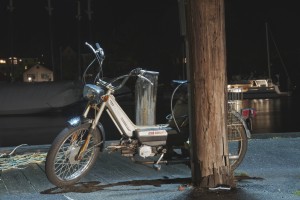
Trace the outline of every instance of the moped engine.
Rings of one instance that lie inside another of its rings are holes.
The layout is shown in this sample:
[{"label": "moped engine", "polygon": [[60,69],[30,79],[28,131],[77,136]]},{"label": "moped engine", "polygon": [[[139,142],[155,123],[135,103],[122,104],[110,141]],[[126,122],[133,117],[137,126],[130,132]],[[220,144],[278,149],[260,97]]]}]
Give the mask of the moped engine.
[{"label": "moped engine", "polygon": [[142,145],[142,146],[138,148],[139,157],[140,156],[144,158],[148,157],[156,155],[155,154],[154,152],[153,154],[152,147],[147,145]]},{"label": "moped engine", "polygon": [[139,142],[145,146],[161,146],[166,145],[167,136],[168,136],[167,128],[163,127],[159,128],[149,129],[144,129],[136,130],[134,134],[138,138]]}]

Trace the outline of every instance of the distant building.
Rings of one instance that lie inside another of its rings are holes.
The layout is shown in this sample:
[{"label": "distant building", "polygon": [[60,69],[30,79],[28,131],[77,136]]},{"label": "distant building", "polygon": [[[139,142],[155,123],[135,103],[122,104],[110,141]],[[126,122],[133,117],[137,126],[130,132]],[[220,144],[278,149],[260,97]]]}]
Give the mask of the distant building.
[{"label": "distant building", "polygon": [[27,70],[23,73],[23,81],[26,82],[41,82],[52,81],[54,80],[53,75],[53,71],[52,71],[45,67],[39,64],[37,64]]},{"label": "distant building", "polygon": [[10,81],[8,80],[15,81],[23,81],[23,73],[32,66],[36,65],[38,62],[40,65],[40,62],[38,58],[24,58],[10,57],[8,58],[0,58],[0,81]]}]

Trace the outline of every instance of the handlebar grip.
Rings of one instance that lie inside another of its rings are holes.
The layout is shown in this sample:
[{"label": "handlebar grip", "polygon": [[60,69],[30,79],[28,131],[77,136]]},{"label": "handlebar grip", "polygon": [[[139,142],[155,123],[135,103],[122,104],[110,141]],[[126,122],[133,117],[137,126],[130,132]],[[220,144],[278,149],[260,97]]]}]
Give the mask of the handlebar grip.
[{"label": "handlebar grip", "polygon": [[97,49],[100,49],[101,48],[99,44],[99,43],[94,44],[96,45]]},{"label": "handlebar grip", "polygon": [[104,59],[105,58],[103,49],[100,47],[99,43],[96,43],[95,45],[97,49],[97,52],[101,59]]}]

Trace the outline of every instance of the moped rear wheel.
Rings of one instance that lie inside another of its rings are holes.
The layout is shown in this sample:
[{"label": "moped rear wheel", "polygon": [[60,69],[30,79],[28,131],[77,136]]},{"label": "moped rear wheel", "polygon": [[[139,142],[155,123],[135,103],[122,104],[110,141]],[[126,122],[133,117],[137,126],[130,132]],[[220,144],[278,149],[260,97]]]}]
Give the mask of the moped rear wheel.
[{"label": "moped rear wheel", "polygon": [[79,126],[74,128],[66,128],[60,132],[53,142],[49,150],[46,158],[45,169],[48,180],[53,184],[59,187],[71,185],[78,181],[91,169],[95,162],[98,156],[100,150],[100,146],[101,138],[99,130],[97,128],[92,132],[90,140],[87,149],[80,160],[76,158],[81,147],[84,143],[89,131],[90,124],[83,124]]},{"label": "moped rear wheel", "polygon": [[228,130],[228,141],[229,159],[231,167],[231,170],[235,170],[241,163],[245,156],[248,146],[248,139],[246,134],[246,130],[245,123],[243,123],[242,118],[232,112],[229,112],[228,118],[228,122],[227,126]]}]

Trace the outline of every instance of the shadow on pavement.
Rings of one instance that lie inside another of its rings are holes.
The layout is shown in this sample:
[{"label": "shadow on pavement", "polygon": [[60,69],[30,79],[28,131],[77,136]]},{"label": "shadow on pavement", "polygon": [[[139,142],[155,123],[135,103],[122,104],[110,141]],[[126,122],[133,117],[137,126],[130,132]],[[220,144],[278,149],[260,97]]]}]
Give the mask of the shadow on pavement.
[{"label": "shadow on pavement", "polygon": [[74,185],[67,187],[60,188],[58,187],[52,188],[41,192],[41,194],[55,194],[73,192],[82,193],[86,193],[98,191],[117,186],[144,186],[148,185],[152,186],[159,187],[164,184],[176,184],[187,185],[191,184],[191,178],[182,178],[170,179],[166,177],[165,179],[144,180],[136,180],[120,182],[102,185],[101,182],[97,181],[87,182],[80,182]]},{"label": "shadow on pavement", "polygon": [[[74,185],[67,187],[60,188],[58,187],[51,188],[41,192],[41,194],[57,194],[74,192],[77,193],[87,193],[99,191],[103,190],[117,186],[135,186],[138,188],[131,188],[128,190],[142,190],[137,186],[149,186],[160,187],[165,184],[179,184],[178,189],[180,191],[182,191],[182,194],[178,196],[177,200],[193,200],[197,199],[206,200],[230,200],[234,199],[253,200],[257,200],[254,196],[239,188],[232,189],[227,191],[223,190],[216,191],[212,191],[194,187],[191,187],[191,182],[192,182],[191,178],[180,178],[170,179],[166,176],[164,179],[144,180],[138,180],[126,181],[108,184],[101,184],[101,182],[97,181],[84,182],[80,182]],[[241,181],[247,179],[262,179],[258,177],[235,176],[236,181]],[[115,191],[119,189],[115,189]]]}]

